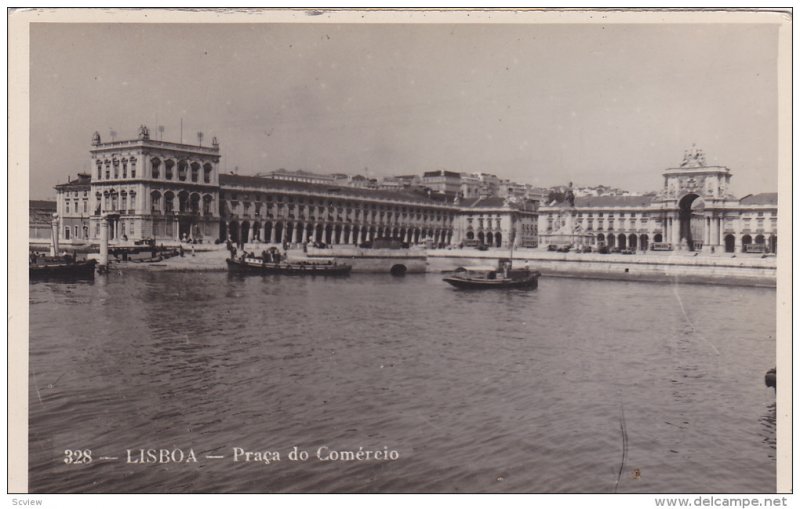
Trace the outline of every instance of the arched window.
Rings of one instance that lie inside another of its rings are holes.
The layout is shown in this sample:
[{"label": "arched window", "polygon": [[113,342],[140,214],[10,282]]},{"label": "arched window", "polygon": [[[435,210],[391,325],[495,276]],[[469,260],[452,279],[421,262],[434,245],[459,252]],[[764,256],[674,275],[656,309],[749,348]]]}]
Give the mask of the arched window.
[{"label": "arched window", "polygon": [[131,174],[131,178],[136,178],[136,159],[132,157],[129,161],[130,163]]},{"label": "arched window", "polygon": [[123,159],[122,162],[122,178],[127,178],[128,168],[128,161],[127,159]]},{"label": "arched window", "polygon": [[120,208],[123,212],[127,210],[127,200],[128,196],[126,191],[122,191],[120,194]]},{"label": "arched window", "polygon": [[212,165],[206,162],[203,166],[203,181],[206,183],[210,183],[211,181]]},{"label": "arched window", "polygon": [[173,168],[175,164],[173,160],[167,160],[165,163],[165,177],[168,181],[173,179]]},{"label": "arched window", "polygon": [[179,212],[186,212],[188,208],[188,193],[185,191],[183,191],[178,194],[179,204]]},{"label": "arched window", "polygon": [[100,180],[102,179],[102,164],[99,160],[97,163],[97,179]]},{"label": "arched window", "polygon": [[181,181],[185,181],[187,177],[187,172],[188,166],[187,161],[183,160],[178,162],[178,179]]},{"label": "arched window", "polygon": [[158,191],[151,191],[151,213],[160,213],[161,209],[161,193]]},{"label": "arched window", "polygon": [[193,193],[190,197],[190,209],[193,214],[198,214],[200,211],[200,195],[196,193]]},{"label": "arched window", "polygon": [[198,182],[199,178],[199,171],[200,167],[199,163],[195,162],[191,163],[191,181],[194,182]]},{"label": "arched window", "polygon": [[170,213],[174,212],[174,195],[173,193],[168,191],[164,196],[165,202],[165,212],[169,214]]},{"label": "arched window", "polygon": [[156,158],[152,158],[151,161],[151,174],[152,178],[156,179],[160,178],[160,169],[161,163],[160,159]]},{"label": "arched window", "polygon": [[115,159],[113,161],[114,178],[117,179],[119,178],[119,160]]}]

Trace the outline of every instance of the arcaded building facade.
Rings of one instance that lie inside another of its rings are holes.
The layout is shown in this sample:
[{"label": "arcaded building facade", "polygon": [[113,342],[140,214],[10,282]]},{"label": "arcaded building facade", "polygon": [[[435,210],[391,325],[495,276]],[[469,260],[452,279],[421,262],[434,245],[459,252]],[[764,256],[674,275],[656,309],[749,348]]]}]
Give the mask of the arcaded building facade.
[{"label": "arcaded building facade", "polygon": [[688,151],[680,166],[663,171],[663,185],[658,193],[642,196],[581,197],[539,207],[539,201],[485,196],[441,201],[417,191],[368,189],[327,183],[219,173],[220,147],[215,137],[209,147],[151,140],[148,129],[142,125],[136,140],[103,142],[95,132],[90,150],[91,171],[56,186],[58,231],[62,243],[97,243],[101,219],[107,221],[112,244],[151,239],[167,244],[190,239],[205,243],[221,242],[300,243],[311,242],[357,245],[379,238],[392,238],[411,244],[425,241],[437,246],[486,245],[497,248],[542,246],[569,243],[637,250],[651,249],[726,252],[777,252],[777,193],[764,193],[739,199],[729,194],[731,172],[727,167],[706,165],[701,151]]},{"label": "arcaded building facade", "polygon": [[374,190],[281,180],[261,177],[234,175],[220,175],[220,193],[222,221],[218,237],[236,242],[291,243],[319,242],[331,245],[347,244],[356,245],[379,238],[393,238],[412,244],[429,238],[435,244],[450,244],[454,234],[454,220],[458,210],[451,205],[434,201],[413,193]]},{"label": "arcaded building facade", "polygon": [[459,213],[457,219],[457,244],[470,246],[483,245],[494,247],[538,247],[537,202],[510,199],[493,196],[461,200],[459,204]]},{"label": "arcaded building facade", "polygon": [[728,168],[721,166],[706,166],[702,150],[688,150],[681,165],[663,171],[663,185],[659,193],[641,196],[617,196],[581,197],[541,207],[539,213],[540,244],[569,244],[616,247],[623,249],[640,250],[652,249],[677,251],[738,252],[777,253],[777,193],[764,193],[737,198],[728,192],[732,175]]},{"label": "arcaded building facade", "polygon": [[135,140],[103,142],[97,132],[93,137],[90,152],[91,171],[56,187],[60,239],[68,243],[99,242],[100,220],[108,221],[110,242],[117,244],[149,239],[162,243],[171,243],[190,239],[205,243],[217,242],[295,244],[311,241],[332,245],[357,245],[379,238],[389,238],[412,244],[423,242],[437,246],[458,245],[470,240],[495,247],[508,247],[512,241],[518,246],[536,246],[536,205],[495,198],[482,198],[463,201],[431,198],[427,193],[409,190],[366,189],[327,182],[219,173],[220,147],[215,137],[210,146],[192,145],[152,140],[147,128],[142,126]]}]

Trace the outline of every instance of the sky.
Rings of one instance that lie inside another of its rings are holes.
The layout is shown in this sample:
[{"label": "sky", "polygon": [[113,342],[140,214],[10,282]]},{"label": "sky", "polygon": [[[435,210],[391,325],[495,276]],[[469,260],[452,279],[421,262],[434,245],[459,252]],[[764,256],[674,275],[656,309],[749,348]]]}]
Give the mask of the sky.
[{"label": "sky", "polygon": [[485,172],[537,186],[604,184],[642,193],[660,188],[662,170],[680,165],[684,151],[694,144],[706,153],[707,164],[728,166],[733,174],[731,193],[777,192],[777,47],[778,25],[752,24],[228,24],[91,24],[33,23],[30,34],[30,198],[53,198],[53,186],[90,167],[90,140],[95,130],[107,141],[113,129],[117,140],[135,138],[140,124],[146,124],[156,139],[163,124],[163,140],[181,142],[194,144],[200,131],[207,146],[215,135],[221,145],[221,170],[249,174],[280,169],[387,176],[443,169],[462,172]]}]

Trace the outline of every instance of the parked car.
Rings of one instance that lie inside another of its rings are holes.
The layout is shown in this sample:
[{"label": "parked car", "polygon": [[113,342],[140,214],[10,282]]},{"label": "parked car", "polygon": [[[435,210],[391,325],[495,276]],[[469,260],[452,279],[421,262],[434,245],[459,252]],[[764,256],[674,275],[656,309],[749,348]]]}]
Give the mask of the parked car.
[{"label": "parked car", "polygon": [[481,244],[477,246],[477,249],[480,251],[486,251],[489,249],[488,245],[484,244]]},{"label": "parked car", "polygon": [[557,248],[557,252],[569,252],[572,248],[572,246],[570,245],[564,245]]},{"label": "parked car", "polygon": [[623,249],[622,251],[621,249],[621,254],[629,255],[633,255],[634,253],[634,251],[630,249]]},{"label": "parked car", "polygon": [[557,251],[559,246],[558,246],[555,244],[550,244],[547,246],[547,250],[550,251]]}]

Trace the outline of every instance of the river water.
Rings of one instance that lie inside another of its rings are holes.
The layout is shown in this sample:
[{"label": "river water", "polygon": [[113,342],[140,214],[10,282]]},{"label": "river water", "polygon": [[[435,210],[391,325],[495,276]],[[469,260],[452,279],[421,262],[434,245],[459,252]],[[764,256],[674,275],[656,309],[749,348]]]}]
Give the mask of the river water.
[{"label": "river water", "polygon": [[[242,277],[219,273],[164,273],[132,272],[112,274],[84,283],[31,283],[30,292],[29,484],[31,492],[594,492],[775,492],[775,396],[763,383],[764,372],[775,365],[775,289],[542,278],[538,290],[474,292],[453,290],[434,274],[394,277],[356,274],[344,278]],[[331,458],[360,450],[377,452],[378,460],[344,461]],[[184,462],[159,463],[162,448]],[[307,459],[289,457],[294,447],[309,454]]]}]

